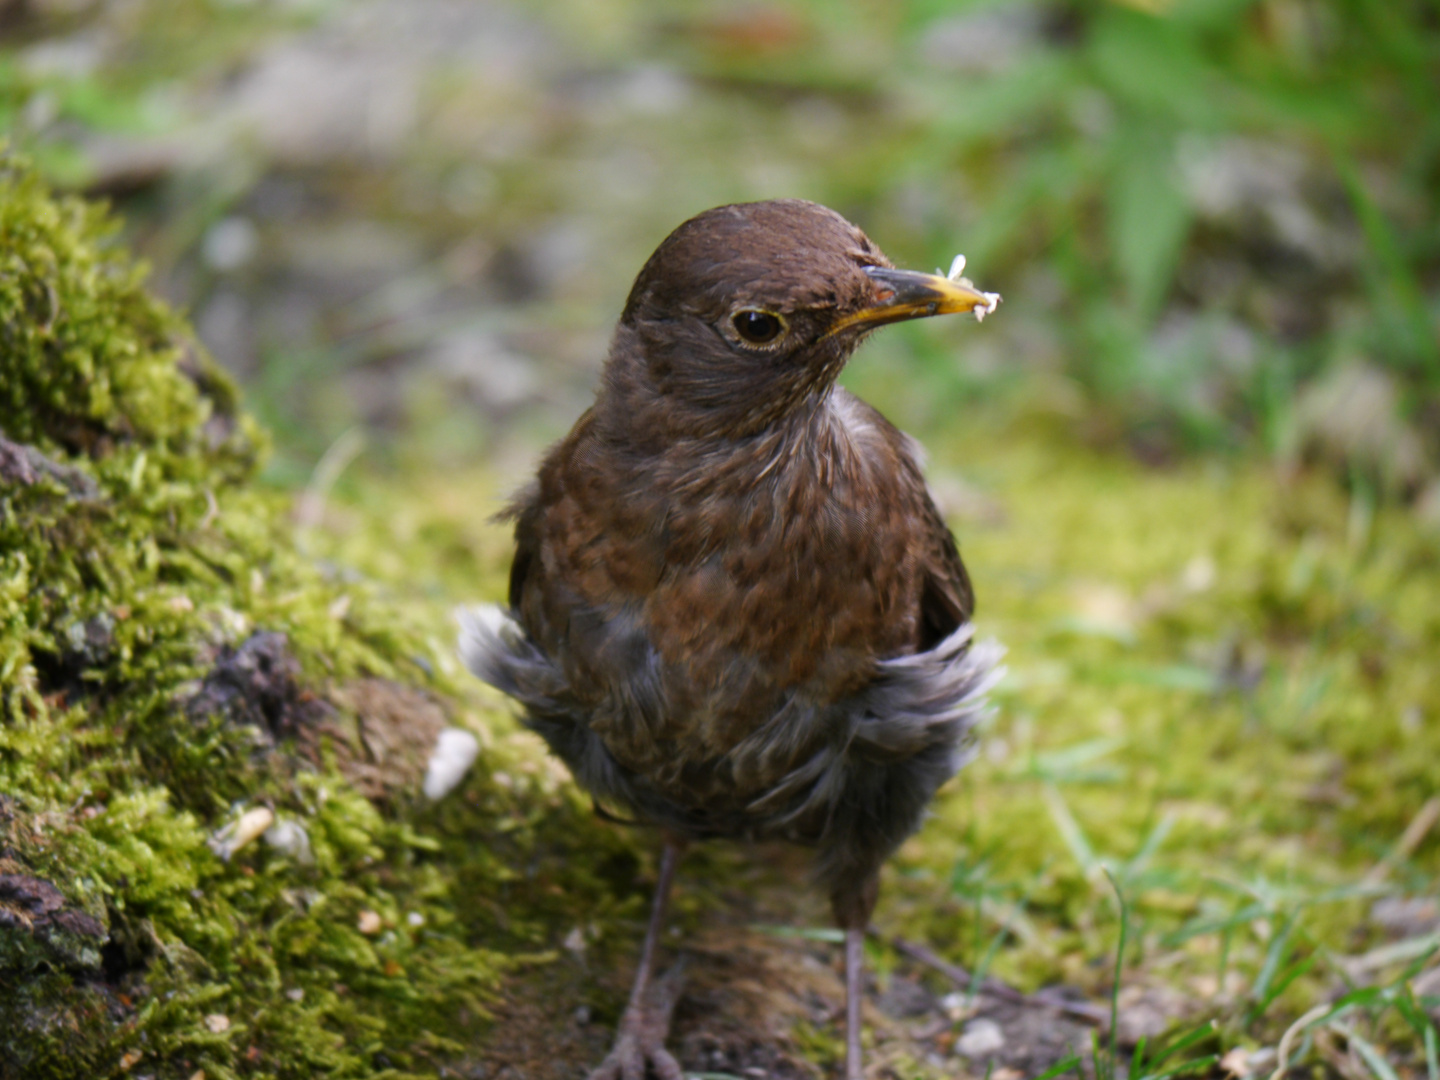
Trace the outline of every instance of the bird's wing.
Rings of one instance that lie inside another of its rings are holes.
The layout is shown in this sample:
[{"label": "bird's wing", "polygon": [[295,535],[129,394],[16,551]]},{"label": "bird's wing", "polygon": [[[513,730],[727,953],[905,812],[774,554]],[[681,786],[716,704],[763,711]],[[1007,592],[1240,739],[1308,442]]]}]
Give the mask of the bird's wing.
[{"label": "bird's wing", "polygon": [[532,480],[513,499],[507,508],[495,517],[499,522],[514,520],[516,547],[509,578],[507,599],[509,605],[514,611],[520,609],[525,586],[534,566],[539,544],[537,522],[540,510],[539,484]]},{"label": "bird's wing", "polygon": [[924,576],[920,600],[919,651],[927,651],[935,647],[972,618],[975,605],[973,589],[953,535],[943,520],[927,489],[921,488],[925,544],[921,558]]},{"label": "bird's wing", "polygon": [[846,406],[882,435],[885,445],[898,466],[899,492],[905,505],[903,513],[914,529],[912,556],[917,561],[922,577],[919,599],[917,652],[933,649],[971,619],[975,606],[974,592],[953,535],[939,510],[923,474],[924,453],[917,441],[897,428],[869,404],[847,394]]}]

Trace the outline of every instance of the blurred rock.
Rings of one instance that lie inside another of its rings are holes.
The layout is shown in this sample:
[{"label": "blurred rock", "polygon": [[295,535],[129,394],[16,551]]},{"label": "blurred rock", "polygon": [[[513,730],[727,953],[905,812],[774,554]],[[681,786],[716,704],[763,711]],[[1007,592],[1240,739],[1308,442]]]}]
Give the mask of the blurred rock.
[{"label": "blurred rock", "polygon": [[451,67],[485,80],[530,79],[547,68],[553,49],[536,26],[498,5],[457,0],[374,0],[348,5],[338,17],[327,21],[310,34],[264,51],[228,94],[224,111],[230,124],[254,138],[269,159],[283,165],[314,166],[339,160],[392,161],[418,129],[428,88],[436,75]]},{"label": "blurred rock", "polygon": [[85,191],[92,195],[123,196],[149,187],[177,172],[196,164],[203,156],[201,149],[176,136],[136,137],[101,132],[88,136],[83,142],[90,175]]},{"label": "blurred rock", "polygon": [[1342,468],[1351,463],[1373,472],[1386,486],[1407,489],[1417,484],[1425,473],[1426,463],[1421,439],[1402,418],[1399,388],[1392,374],[1372,364],[1360,360],[1337,367],[1300,391],[1295,410],[1297,448]]},{"label": "blurred rock", "polygon": [[1192,135],[1181,139],[1176,158],[1187,195],[1198,215],[1249,232],[1258,226],[1271,240],[1301,253],[1322,267],[1335,268],[1354,260],[1356,244],[1346,229],[1323,218],[1306,198],[1305,187],[1314,167],[1299,150],[1270,141],[1238,137],[1217,140]]},{"label": "blurred rock", "polygon": [[423,255],[422,241],[416,233],[381,220],[356,217],[327,224],[317,224],[288,230],[285,236],[283,256],[290,267],[316,279],[353,282],[359,287],[371,287],[388,282],[421,262]]},{"label": "blurred rock", "polygon": [[201,255],[207,265],[218,272],[228,272],[238,269],[251,261],[259,247],[259,235],[253,223],[244,217],[232,216],[218,221],[206,231],[201,244]]},{"label": "blurred rock", "polygon": [[261,144],[267,156],[278,163],[292,166],[319,165],[336,158],[381,158],[393,156],[412,129],[418,112],[420,86],[419,73],[412,65],[380,53],[369,56],[339,47],[303,41],[266,53],[243,79],[230,106],[234,123]]},{"label": "blurred rock", "polygon": [[930,66],[939,70],[979,74],[995,74],[1011,66],[1023,52],[1038,40],[1043,30],[1042,11],[1038,6],[1026,3],[1015,3],[970,13],[939,18],[925,28],[919,47],[920,56]]},{"label": "blurred rock", "polygon": [[1125,1046],[1136,1046],[1142,1038],[1152,1041],[1172,1029],[1192,1012],[1195,1003],[1176,988],[1163,985],[1148,986],[1130,985],[1122,988],[1119,995],[1118,1038]]},{"label": "blurred rock", "polygon": [[955,1043],[955,1051],[962,1056],[974,1060],[992,1057],[1004,1049],[1006,1042],[1005,1033],[996,1021],[981,1016],[966,1024],[962,1034]]},{"label": "blurred rock", "polygon": [[509,349],[495,334],[479,328],[463,328],[437,339],[426,360],[435,371],[454,381],[466,396],[475,403],[497,411],[507,410],[536,397],[539,390],[536,366],[530,359]]},{"label": "blurred rock", "polygon": [[26,74],[38,78],[61,76],[71,78],[83,78],[92,75],[104,61],[110,42],[110,37],[101,26],[91,26],[68,37],[42,40],[24,50],[20,57],[20,66]]},{"label": "blurred rock", "polygon": [[1411,937],[1426,934],[1440,928],[1440,901],[1433,897],[1387,897],[1377,901],[1372,907],[1370,913],[1371,920],[1393,935],[1399,937]]},{"label": "blurred rock", "polygon": [[620,85],[619,99],[630,111],[641,116],[666,116],[678,113],[691,103],[692,91],[689,81],[680,73],[671,68],[655,64],[644,64],[627,73]]},{"label": "blurred rock", "polygon": [[595,244],[590,224],[578,215],[552,221],[535,230],[521,254],[524,264],[524,274],[532,290],[540,296],[553,295],[586,271]]},{"label": "blurred rock", "polygon": [[9,972],[31,969],[40,964],[54,965],[69,971],[97,970],[100,965],[100,946],[107,940],[107,928],[95,915],[77,908],[51,881],[15,871],[21,866],[8,856],[0,864],[0,957],[5,958]]}]

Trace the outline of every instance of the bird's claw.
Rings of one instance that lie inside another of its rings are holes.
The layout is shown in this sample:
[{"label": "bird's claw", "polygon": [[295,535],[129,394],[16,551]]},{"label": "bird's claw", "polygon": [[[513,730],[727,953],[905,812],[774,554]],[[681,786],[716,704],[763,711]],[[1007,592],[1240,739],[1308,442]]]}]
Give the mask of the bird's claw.
[{"label": "bird's claw", "polygon": [[676,1059],[664,1047],[670,1024],[670,1019],[684,982],[684,963],[683,958],[652,985],[642,1004],[628,1006],[620,1022],[615,1043],[607,1057],[590,1075],[588,1080],[646,1080],[649,1075],[662,1080],[684,1080],[684,1073]]},{"label": "bird's claw", "polygon": [[626,1031],[623,1023],[621,1033],[607,1058],[590,1074],[589,1080],[643,1080],[652,1075],[662,1080],[683,1080],[684,1074],[676,1059],[658,1042],[653,1042]]}]

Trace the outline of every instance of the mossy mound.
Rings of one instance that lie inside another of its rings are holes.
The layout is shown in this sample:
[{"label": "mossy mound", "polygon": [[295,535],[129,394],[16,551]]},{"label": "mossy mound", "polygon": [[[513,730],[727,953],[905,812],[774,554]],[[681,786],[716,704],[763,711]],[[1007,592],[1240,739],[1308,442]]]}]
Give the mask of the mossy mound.
[{"label": "mossy mound", "polygon": [[[21,161],[0,156],[0,1078],[400,1075],[466,1055],[505,972],[550,935],[542,916],[515,918],[503,901],[557,888],[542,872],[516,884],[520,853],[592,831],[553,781],[494,784],[491,771],[507,765],[504,717],[464,701],[442,652],[369,585],[301,554],[283,499],[254,485],[264,437],[239,409],[233,385],[193,343],[182,321],[142,289],[143,271],[109,240],[114,226],[99,209],[50,195]],[[447,724],[472,727],[488,748],[464,789],[432,808],[417,792],[434,735]],[[259,809],[278,827],[236,849],[235,823]],[[565,881],[577,898],[595,886]]]}]

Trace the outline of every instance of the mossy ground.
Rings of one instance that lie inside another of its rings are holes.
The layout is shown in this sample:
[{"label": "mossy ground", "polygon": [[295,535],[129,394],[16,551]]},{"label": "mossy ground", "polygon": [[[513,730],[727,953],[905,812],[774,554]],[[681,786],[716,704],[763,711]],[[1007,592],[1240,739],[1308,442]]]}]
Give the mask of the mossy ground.
[{"label": "mossy ground", "polygon": [[[509,972],[549,947],[547,900],[555,881],[523,870],[536,848],[581,837],[591,853],[620,848],[559,794],[555,780],[494,782],[514,753],[488,728],[506,723],[455,681],[446,631],[417,622],[369,583],[306,552],[288,515],[288,500],[254,485],[262,438],[236,405],[231,384],[191,343],[183,323],[144,292],[141,271],[109,241],[103,215],[75,200],[54,201],[20,163],[0,160],[0,438],[0,628],[0,1074],[6,1077],[402,1075],[466,1052]],[[432,739],[440,721],[470,727],[489,742],[484,762],[462,796],[434,809],[423,804],[406,738]],[[305,853],[256,841],[225,862],[206,841],[247,808],[263,807],[306,830]],[[554,872],[577,903],[598,890],[603,861]],[[388,723],[395,753],[377,747],[377,725]]]},{"label": "mossy ground", "polygon": [[[1324,475],[1286,475],[1252,459],[1214,460],[1158,470],[1077,444],[1062,421],[1035,413],[991,417],[977,407],[952,437],[932,441],[932,478],[949,507],[980,596],[980,629],[1007,644],[1009,672],[978,758],[943,794],[927,827],[903,848],[886,879],[878,926],[1028,989],[1064,982],[1103,1002],[1110,990],[1119,925],[1108,868],[1130,904],[1122,1004],[1133,1011],[1128,1037],[1165,1035],[1214,1018],[1220,1026],[1210,1048],[1274,1046],[1287,1024],[1316,1004],[1360,985],[1388,985],[1436,948],[1437,836],[1406,830],[1431,813],[1440,784],[1440,703],[1432,674],[1440,646],[1440,546],[1408,510],[1377,506],[1364,487],[1348,493]],[[326,534],[338,560],[406,588],[437,626],[458,597],[499,599],[508,550],[506,530],[487,521],[504,498],[492,471],[355,479]],[[1377,1022],[1395,1060],[1423,1070],[1423,1042],[1392,1015]],[[688,875],[703,907],[728,891],[737,865],[722,853],[720,867],[697,867]],[[861,357],[853,374],[857,389],[884,400],[877,360]],[[1376,914],[1387,899],[1414,898],[1422,915],[1410,925]],[[882,972],[916,968],[880,944],[872,958]],[[830,1026],[810,1033],[823,1061],[839,1052]],[[1420,982],[1431,1010],[1440,1005],[1434,979]],[[800,915],[823,927],[822,909],[799,907]],[[1373,950],[1404,938],[1391,961]]]},{"label": "mossy ground", "polygon": [[[453,656],[451,608],[502,595],[508,540],[489,519],[504,493],[491,467],[396,476],[359,465],[335,492],[312,491],[298,522],[290,499],[255,484],[262,439],[178,320],[152,301],[92,210],[51,199],[13,161],[0,170],[0,426],[6,438],[0,532],[0,1077],[328,1077],[459,1074],[570,1075],[605,1046],[644,914],[649,838],[602,822],[499,702],[461,673]],[[1440,787],[1440,700],[1432,675],[1440,643],[1440,555],[1414,517],[1315,476],[1282,477],[1259,463],[1219,460],[1160,471],[1086,449],[1034,410],[991,417],[977,405],[931,445],[935,484],[947,502],[979,590],[981,629],[1010,646],[1010,673],[977,760],[938,800],[934,817],[889,868],[872,958],[881,991],[903,979],[951,990],[892,948],[896,934],[1028,990],[1064,981],[1096,1001],[1109,991],[1119,926],[1106,868],[1131,904],[1122,993],[1133,1035],[1220,1021],[1209,1048],[1272,1045],[1297,1015],[1360,984],[1390,987],[1301,1045],[1299,1061],[1349,1076],[1386,1067],[1405,1077],[1425,1075],[1424,1040],[1391,1005],[1413,983],[1433,1012],[1440,988],[1406,968],[1433,949],[1437,838],[1413,826]],[[822,908],[797,892],[804,867],[787,856],[713,848],[686,862],[677,920],[696,944],[681,1037],[750,1038],[779,1076],[832,1067],[839,1049],[830,946],[750,928],[756,922],[819,931]],[[965,1009],[936,1028],[875,1016],[876,1063],[900,1077],[986,1071],[951,1055]],[[432,807],[418,797],[414,746],[440,722],[467,727],[482,739],[481,761],[460,791]],[[206,840],[257,805],[307,830],[309,857],[258,840],[223,861]],[[261,677],[241,674],[261,632],[285,635]],[[862,357],[853,374],[858,390],[886,404],[878,361]],[[1378,902],[1418,899],[1414,920],[1379,915]]]}]

